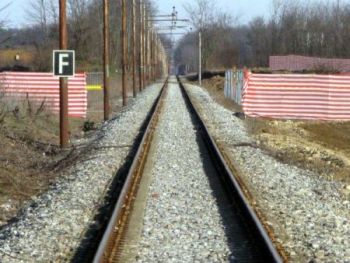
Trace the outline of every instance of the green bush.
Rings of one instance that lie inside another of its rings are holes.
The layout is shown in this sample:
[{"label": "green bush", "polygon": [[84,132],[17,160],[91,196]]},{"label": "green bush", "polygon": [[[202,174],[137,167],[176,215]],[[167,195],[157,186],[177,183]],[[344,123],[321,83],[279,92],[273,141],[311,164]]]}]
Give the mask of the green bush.
[{"label": "green bush", "polygon": [[93,130],[95,130],[96,129],[95,124],[95,122],[87,120],[87,121],[84,122],[83,127],[83,131],[86,132]]}]

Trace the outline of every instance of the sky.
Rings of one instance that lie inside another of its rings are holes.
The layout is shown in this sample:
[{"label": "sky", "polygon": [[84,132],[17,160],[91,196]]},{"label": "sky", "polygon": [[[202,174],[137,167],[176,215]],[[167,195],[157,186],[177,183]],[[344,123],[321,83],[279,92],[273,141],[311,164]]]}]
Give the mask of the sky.
[{"label": "sky", "polygon": [[[215,0],[218,9],[231,13],[234,16],[238,16],[241,23],[245,23],[251,20],[254,16],[261,15],[266,17],[270,14],[271,0]],[[0,6],[4,3],[11,2],[10,7],[6,10],[5,14],[7,22],[10,27],[21,27],[27,23],[27,16],[26,11],[29,7],[30,0],[0,0]],[[154,3],[158,6],[159,14],[170,14],[172,11],[172,7],[175,6],[178,13],[178,18],[186,18],[186,13],[183,8],[184,3],[188,3],[192,1],[180,0],[154,0]]]},{"label": "sky", "polygon": [[[253,18],[257,16],[262,16],[266,18],[271,14],[272,6],[272,0],[214,0],[216,4],[217,9],[229,13],[234,17],[238,17],[238,22],[245,24],[247,23]],[[4,12],[7,23],[9,27],[21,27],[27,24],[27,9],[29,8],[31,0],[0,0],[0,8],[5,4],[10,3],[9,8]],[[172,7],[175,6],[178,13],[178,18],[187,18],[186,13],[183,7],[184,4],[194,2],[187,0],[152,0],[158,6],[159,14],[170,14],[172,11]],[[340,0],[342,3],[350,0]],[[318,0],[322,2],[327,0]],[[330,0],[335,1],[337,0]]]}]

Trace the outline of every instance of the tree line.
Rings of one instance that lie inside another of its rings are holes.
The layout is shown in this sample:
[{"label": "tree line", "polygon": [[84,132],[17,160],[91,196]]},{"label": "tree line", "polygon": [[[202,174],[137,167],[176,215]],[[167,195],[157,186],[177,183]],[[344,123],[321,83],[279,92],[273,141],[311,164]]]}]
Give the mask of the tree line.
[{"label": "tree line", "polygon": [[312,56],[342,58],[350,58],[350,3],[343,1],[316,1],[310,2],[294,0],[271,0],[272,12],[269,18],[257,17],[251,20],[248,24],[240,25],[235,18],[216,9],[213,0],[196,0],[193,5],[187,8],[194,30],[182,38],[175,51],[175,60],[177,64],[185,64],[195,71],[198,65],[198,32],[201,31],[203,44],[202,59],[204,68],[227,68],[235,66],[262,67],[267,67],[269,55],[281,55],[294,54]]},{"label": "tree line", "polygon": [[[215,68],[227,68],[235,66],[262,67],[268,66],[268,59],[270,55],[280,55],[295,54],[313,56],[343,58],[350,58],[350,3],[341,0],[331,1],[271,0],[272,12],[268,18],[256,17],[246,24],[238,24],[238,19],[227,13],[216,9],[214,0],[195,0],[185,5],[193,30],[185,35],[178,43],[174,51],[174,57],[176,65],[185,64],[194,72],[198,66],[198,31],[202,32],[202,60],[204,69]],[[32,24],[23,29],[3,29],[4,21],[0,18],[0,47],[21,46],[32,46],[35,59],[33,70],[48,71],[51,67],[51,52],[58,47],[58,8],[56,0],[32,0],[27,15]],[[102,63],[102,0],[67,0],[69,24],[69,48],[76,50],[78,66],[83,70],[99,70]],[[110,24],[112,69],[120,69],[119,53],[120,47],[121,15],[121,1],[111,1],[111,7]],[[157,12],[155,6],[150,0],[146,0],[150,14]],[[131,15],[127,20],[129,36],[131,39]],[[129,15],[131,12],[131,1],[127,1]],[[6,5],[1,5],[0,12],[6,9]],[[170,40],[163,37],[163,42]],[[129,47],[129,57],[131,52]]]},{"label": "tree line", "polygon": [[[29,4],[28,10],[26,15],[30,23],[26,27],[19,29],[6,29],[5,31],[0,18],[0,30],[7,36],[6,41],[0,42],[0,48],[13,47],[31,47],[31,51],[35,58],[31,69],[39,71],[50,71],[52,66],[51,63],[52,50],[58,49],[59,38],[58,31],[58,0],[32,0]],[[69,48],[76,51],[77,68],[81,70],[101,70],[102,66],[103,38],[103,1],[99,0],[67,0],[67,14],[68,24]],[[111,70],[117,70],[121,68],[120,54],[121,46],[121,1],[110,1],[110,46]],[[132,28],[132,1],[126,1],[127,5],[127,20],[128,46],[129,62],[131,59],[132,51],[131,46]],[[155,5],[149,0],[143,0],[147,7],[148,14],[150,15],[156,12]],[[140,16],[138,7],[136,10],[136,17]]]}]

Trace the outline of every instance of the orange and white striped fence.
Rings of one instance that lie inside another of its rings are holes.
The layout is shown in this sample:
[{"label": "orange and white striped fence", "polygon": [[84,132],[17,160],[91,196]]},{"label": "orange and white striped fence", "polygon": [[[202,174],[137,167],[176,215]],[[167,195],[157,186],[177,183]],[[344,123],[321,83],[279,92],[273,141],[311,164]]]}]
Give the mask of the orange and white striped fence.
[{"label": "orange and white striped fence", "polygon": [[[50,73],[22,72],[4,72],[0,74],[0,92],[3,92],[7,98],[8,97],[19,99],[27,99],[35,103],[40,103],[45,102],[45,107],[55,113],[59,113],[59,78],[54,76]],[[68,79],[68,111],[70,117],[78,117],[85,118],[87,113],[87,102],[86,79],[86,73],[74,74],[76,76]]]},{"label": "orange and white striped fence", "polygon": [[329,120],[350,120],[350,76],[343,75],[289,74],[258,74],[247,72],[245,74],[245,81],[243,95],[243,109],[245,114],[252,117],[262,117],[282,119],[304,119],[308,120],[312,119]]}]

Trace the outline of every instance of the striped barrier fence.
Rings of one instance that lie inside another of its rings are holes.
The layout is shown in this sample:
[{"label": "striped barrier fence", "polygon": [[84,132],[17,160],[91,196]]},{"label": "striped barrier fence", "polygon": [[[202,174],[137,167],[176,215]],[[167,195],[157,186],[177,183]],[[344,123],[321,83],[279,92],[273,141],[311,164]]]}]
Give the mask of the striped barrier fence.
[{"label": "striped barrier fence", "polygon": [[252,117],[262,117],[282,119],[300,119],[309,120],[313,119],[320,120],[350,120],[350,76],[344,75],[327,75],[305,74],[258,74],[247,72],[245,75],[245,80],[243,96],[243,109],[245,114]]},{"label": "striped barrier fence", "polygon": [[[22,72],[4,72],[0,74],[0,91],[7,97],[18,99],[20,100],[27,99],[35,103],[41,104],[44,100],[45,104],[45,108],[55,113],[59,113],[59,78],[54,76],[50,73]],[[85,118],[87,113],[87,101],[86,80],[86,76],[85,72],[80,74],[75,74],[75,77],[68,79],[68,111],[70,117],[80,117]]]}]

